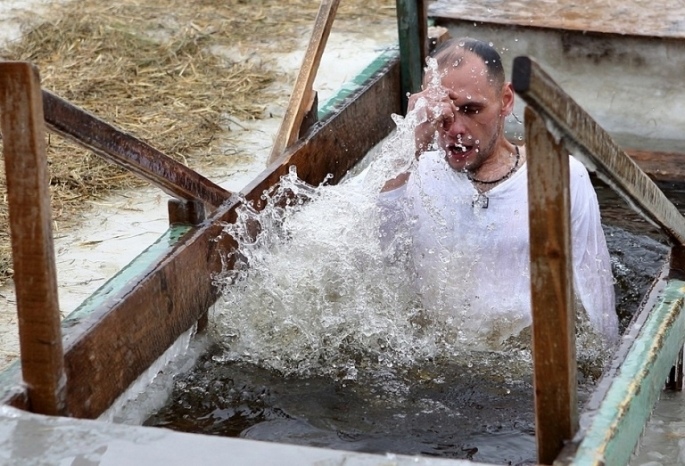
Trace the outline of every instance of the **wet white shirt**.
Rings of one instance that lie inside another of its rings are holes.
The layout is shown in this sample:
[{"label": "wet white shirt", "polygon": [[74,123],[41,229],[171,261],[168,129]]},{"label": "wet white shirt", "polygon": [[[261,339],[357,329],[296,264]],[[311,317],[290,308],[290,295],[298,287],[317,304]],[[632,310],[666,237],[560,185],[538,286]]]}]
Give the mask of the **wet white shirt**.
[{"label": "wet white shirt", "polygon": [[[468,342],[475,342],[483,349],[497,349],[508,337],[516,335],[531,324],[530,267],[527,176],[527,164],[523,165],[512,177],[494,187],[478,199],[478,193],[465,175],[450,168],[438,151],[422,155],[415,170],[404,187],[381,194],[379,199],[382,209],[382,232],[390,244],[404,244],[415,270],[415,282],[423,305],[428,311],[446,314]],[[570,157],[573,274],[575,291],[587,313],[591,327],[607,341],[613,343],[619,336],[610,260],[601,224],[597,199],[586,169],[579,161]]]}]

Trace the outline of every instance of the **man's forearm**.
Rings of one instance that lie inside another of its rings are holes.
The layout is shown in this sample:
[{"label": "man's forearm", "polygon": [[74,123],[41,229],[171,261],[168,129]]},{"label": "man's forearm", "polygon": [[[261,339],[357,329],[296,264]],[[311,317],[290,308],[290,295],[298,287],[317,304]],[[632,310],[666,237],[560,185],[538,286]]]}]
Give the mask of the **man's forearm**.
[{"label": "man's forearm", "polygon": [[387,181],[386,182],[380,192],[385,192],[394,190],[404,186],[407,182],[411,172],[406,171],[398,175],[394,178]]}]

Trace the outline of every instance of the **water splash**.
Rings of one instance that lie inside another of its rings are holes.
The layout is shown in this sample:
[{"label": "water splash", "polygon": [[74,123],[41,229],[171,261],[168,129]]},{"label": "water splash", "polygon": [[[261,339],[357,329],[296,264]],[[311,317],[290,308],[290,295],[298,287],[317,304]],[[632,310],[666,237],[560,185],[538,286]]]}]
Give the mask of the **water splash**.
[{"label": "water splash", "polygon": [[[224,285],[221,309],[214,314],[216,327],[229,349],[226,357],[250,361],[286,373],[329,372],[343,378],[354,378],[358,365],[381,364],[386,366],[410,364],[416,360],[435,356],[444,336],[439,332],[425,332],[416,299],[407,286],[407,268],[404,262],[388,263],[379,242],[379,213],[375,202],[362,190],[342,186],[322,186],[315,189],[299,180],[293,170],[269,196],[269,203],[261,213],[247,207],[241,212],[239,223],[226,226],[226,233],[241,240],[237,271],[227,273],[220,281]],[[263,227],[252,241],[247,241],[250,221],[258,221]],[[291,192],[306,193],[307,204],[292,201]],[[291,203],[286,209],[278,205]]]},{"label": "water splash", "polygon": [[[425,302],[413,286],[418,278],[432,282],[428,289],[436,292],[438,304],[443,294],[459,294],[469,283],[464,275],[464,284],[446,283],[453,274],[432,274],[428,277],[417,277],[410,251],[412,240],[409,228],[400,229],[387,238],[382,228],[387,212],[379,208],[378,195],[386,181],[414,168],[413,130],[420,118],[417,112],[410,112],[406,118],[394,116],[397,129],[364,174],[337,185],[311,186],[299,179],[294,167],[271,192],[265,194],[266,207],[259,212],[246,203],[239,211],[237,222],[225,226],[224,233],[236,239],[240,247],[234,258],[236,266],[215,279],[222,290],[222,298],[212,316],[218,339],[225,347],[224,360],[248,362],[289,375],[331,375],[341,380],[356,380],[360,370],[371,368],[404,368],[435,360],[472,360],[472,349],[484,350],[480,335],[468,331],[463,312],[437,312],[433,309],[424,309]],[[480,329],[489,324],[498,341],[494,348],[502,342],[509,358],[530,362],[529,344],[524,340],[510,339],[509,331],[521,323],[500,318],[488,324],[471,323]],[[437,250],[439,269],[446,269],[463,259]],[[486,351],[477,353],[479,364],[492,370]]]}]

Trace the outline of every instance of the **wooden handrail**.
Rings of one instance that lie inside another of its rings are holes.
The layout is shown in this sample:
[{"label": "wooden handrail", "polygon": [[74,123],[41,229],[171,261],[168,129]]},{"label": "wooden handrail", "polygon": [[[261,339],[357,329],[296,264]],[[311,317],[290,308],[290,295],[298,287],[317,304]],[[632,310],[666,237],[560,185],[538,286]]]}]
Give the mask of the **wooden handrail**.
[{"label": "wooden handrail", "polygon": [[685,244],[685,219],[657,186],[593,119],[553,81],[551,77],[531,58],[523,56],[514,59],[512,78],[515,91],[525,100],[527,104],[542,116],[549,128],[553,128],[556,135],[563,135],[564,142],[576,149],[574,153],[590,170],[594,172],[649,221],[657,226],[676,244]]},{"label": "wooden handrail", "polygon": [[[235,221],[237,206],[243,201],[235,195],[209,215],[206,221],[194,228],[184,225],[180,236],[171,230],[161,239],[154,250],[140,256],[126,269],[109,281],[67,318],[62,328],[64,335],[64,362],[68,381],[66,397],[70,416],[93,418],[98,416],[184,332],[205,315],[218,296],[219,291],[212,283],[211,277],[223,270],[226,255],[232,251],[235,243],[222,234],[224,223]],[[389,115],[400,112],[399,58],[393,54],[371,65],[368,76],[340,106],[302,139],[286,150],[282,157],[253,180],[241,193],[258,207],[265,191],[272,187],[295,166],[301,179],[316,186],[327,179],[332,183],[339,181],[349,169],[395,127]],[[0,373],[0,402],[29,410],[27,391],[14,366],[4,379]],[[361,126],[367,130],[361,133],[356,130]]]},{"label": "wooden handrail", "polygon": [[533,327],[533,348],[535,391],[536,430],[539,464],[551,464],[558,460],[564,444],[571,440],[578,431],[575,347],[575,310],[573,306],[573,279],[571,267],[571,248],[569,238],[569,206],[568,155],[570,151],[646,218],[661,229],[673,243],[671,268],[684,269],[685,255],[673,253],[682,251],[685,238],[685,219],[656,185],[592,118],[545,73],[537,63],[528,57],[518,57],[514,60],[513,77],[514,90],[526,101],[525,126],[528,147],[531,256],[531,280]]},{"label": "wooden handrail", "polygon": [[217,185],[203,176],[148,144],[116,128],[108,123],[81,109],[49,91],[43,90],[43,109],[45,122],[50,130],[92,151],[106,160],[129,170],[162,190],[171,196],[181,200],[196,200],[214,208],[221,205],[231,197],[232,193]]}]

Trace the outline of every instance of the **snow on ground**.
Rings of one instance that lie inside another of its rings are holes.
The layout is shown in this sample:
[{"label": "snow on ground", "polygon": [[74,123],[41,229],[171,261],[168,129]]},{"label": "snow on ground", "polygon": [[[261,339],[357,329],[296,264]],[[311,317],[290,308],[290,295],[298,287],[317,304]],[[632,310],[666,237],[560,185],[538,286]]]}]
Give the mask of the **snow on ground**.
[{"label": "snow on ground", "polygon": [[[74,230],[55,232],[55,249],[61,313],[66,316],[102,285],[158,238],[168,228],[167,211],[167,195],[153,186],[131,192],[122,192],[103,200],[93,202],[94,207]],[[384,50],[396,43],[396,30],[391,18],[387,23],[371,31],[337,33],[334,25],[313,87],[319,93],[320,107],[346,82],[350,80]],[[230,191],[238,191],[263,170],[274,138],[288,102],[290,89],[282,83],[276,85],[283,97],[268,108],[273,118],[241,123],[235,127],[239,151],[254,155],[250,161],[228,173],[218,168],[203,174]],[[0,287],[0,370],[18,357],[18,342],[15,292],[11,286]],[[20,38],[18,17],[28,11],[39,13],[52,2],[45,0],[2,0],[0,6],[0,43]],[[278,56],[278,60],[269,60],[294,77],[299,69],[309,37],[304,37],[299,51]],[[275,54],[270,50],[270,59]]]}]

